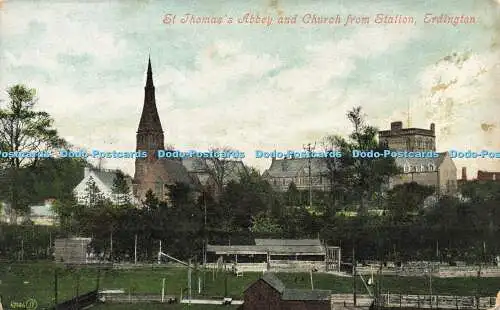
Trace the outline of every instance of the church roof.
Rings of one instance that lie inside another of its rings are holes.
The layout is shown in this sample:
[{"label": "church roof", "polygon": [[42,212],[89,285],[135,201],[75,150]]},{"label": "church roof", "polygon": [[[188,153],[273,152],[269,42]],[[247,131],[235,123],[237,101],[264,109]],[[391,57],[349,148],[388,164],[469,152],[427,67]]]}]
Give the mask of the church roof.
[{"label": "church roof", "polygon": [[[191,174],[196,176],[200,182],[200,183],[205,185],[209,182],[210,176],[210,170],[213,165],[211,161],[201,158],[187,158],[182,160],[182,164]],[[236,160],[224,160],[223,163],[225,170],[225,183],[232,181],[239,181],[241,173],[246,173],[247,171],[242,161]]]},{"label": "church roof", "polygon": [[194,185],[193,180],[190,176],[187,169],[184,167],[180,161],[171,159],[159,159],[156,164],[154,169],[158,169],[157,171],[165,172],[162,176],[165,182],[171,184],[179,183],[190,184]]},{"label": "church roof", "polygon": [[[292,158],[290,159],[286,159],[274,160],[269,168],[264,172],[264,176],[273,177],[294,177],[298,175],[302,172],[308,172],[309,158]],[[328,173],[328,168],[326,160],[323,158],[311,158],[311,173],[315,175]]]}]

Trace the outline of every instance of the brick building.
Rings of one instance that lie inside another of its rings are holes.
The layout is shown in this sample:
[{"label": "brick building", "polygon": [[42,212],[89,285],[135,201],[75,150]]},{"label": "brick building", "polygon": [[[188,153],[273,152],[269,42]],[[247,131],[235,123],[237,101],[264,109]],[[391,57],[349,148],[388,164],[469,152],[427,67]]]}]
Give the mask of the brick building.
[{"label": "brick building", "polygon": [[180,159],[157,158],[156,154],[158,150],[164,150],[164,133],[157,109],[155,95],[155,88],[153,82],[151,62],[149,59],[148,64],[144,103],[136,137],[136,151],[146,151],[148,155],[147,158],[136,158],[135,163],[134,188],[134,195],[141,200],[143,200],[148,190],[152,190],[156,197],[168,200],[169,193],[168,186],[178,183],[185,184],[193,188],[199,188],[199,183],[197,179],[192,178]]},{"label": "brick building", "polygon": [[477,174],[477,180],[484,181],[500,181],[500,172],[493,172],[483,171],[479,170]]},{"label": "brick building", "polygon": [[331,310],[331,292],[326,290],[289,289],[286,288],[283,282],[270,273],[265,273],[261,278],[249,286],[244,293],[244,299],[243,310],[303,310]]}]

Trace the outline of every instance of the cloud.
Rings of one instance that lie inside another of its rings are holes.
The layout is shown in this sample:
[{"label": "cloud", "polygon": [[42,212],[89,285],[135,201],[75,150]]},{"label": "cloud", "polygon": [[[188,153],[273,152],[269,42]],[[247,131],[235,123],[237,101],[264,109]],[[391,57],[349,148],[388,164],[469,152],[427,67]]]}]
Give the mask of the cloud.
[{"label": "cloud", "polygon": [[[421,105],[413,111],[418,113],[417,118],[437,123],[439,147],[443,150],[454,149],[480,151],[485,149],[497,151],[500,149],[500,142],[497,138],[500,133],[500,121],[497,116],[499,111],[500,96],[495,82],[500,73],[500,61],[495,51],[486,51],[482,53],[463,52],[450,54],[437,63],[425,69],[420,76],[422,90]],[[497,161],[480,159],[468,161],[473,169],[500,169]],[[463,165],[467,162],[458,161]]]}]

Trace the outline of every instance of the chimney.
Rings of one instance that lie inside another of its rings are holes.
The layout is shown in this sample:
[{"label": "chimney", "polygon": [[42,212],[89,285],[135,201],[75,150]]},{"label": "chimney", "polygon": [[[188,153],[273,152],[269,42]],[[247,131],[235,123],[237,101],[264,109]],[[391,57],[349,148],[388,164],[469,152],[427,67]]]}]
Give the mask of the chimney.
[{"label": "chimney", "polygon": [[391,125],[391,131],[400,131],[402,129],[403,125],[404,124],[400,121],[396,122],[392,122]]},{"label": "chimney", "polygon": [[88,177],[90,174],[90,169],[89,167],[85,167],[84,170],[84,177]]},{"label": "chimney", "polygon": [[462,167],[462,180],[467,180],[467,176],[466,167]]},{"label": "chimney", "polygon": [[436,124],[432,123],[430,125],[430,130],[433,132],[435,132],[435,125]]}]

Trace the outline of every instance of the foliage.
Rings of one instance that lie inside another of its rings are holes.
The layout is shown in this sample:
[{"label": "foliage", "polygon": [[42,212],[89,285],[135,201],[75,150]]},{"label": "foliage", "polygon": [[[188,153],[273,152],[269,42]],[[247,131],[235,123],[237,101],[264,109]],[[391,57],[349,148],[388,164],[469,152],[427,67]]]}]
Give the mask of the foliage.
[{"label": "foliage", "polygon": [[261,213],[256,215],[252,217],[252,224],[251,231],[257,233],[270,233],[279,234],[283,232],[282,228],[277,221],[273,219],[270,215],[264,212]]},{"label": "foliage", "polygon": [[[53,121],[48,113],[41,111],[36,111],[34,108],[37,102],[35,89],[30,89],[23,85],[16,85],[8,88],[9,101],[7,107],[0,109],[0,145],[3,151],[10,152],[32,152],[51,151],[58,147],[64,146],[66,142],[58,136],[57,131],[52,128]],[[28,211],[26,198],[21,191],[21,168],[28,166],[35,167],[40,159],[40,156],[14,156],[0,162],[0,168],[6,169],[7,172],[3,181],[8,185],[8,195],[3,196],[11,205],[11,209],[17,212],[24,213]]]}]

